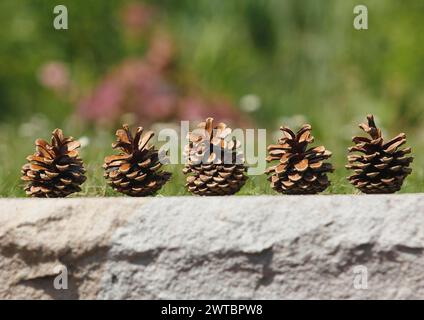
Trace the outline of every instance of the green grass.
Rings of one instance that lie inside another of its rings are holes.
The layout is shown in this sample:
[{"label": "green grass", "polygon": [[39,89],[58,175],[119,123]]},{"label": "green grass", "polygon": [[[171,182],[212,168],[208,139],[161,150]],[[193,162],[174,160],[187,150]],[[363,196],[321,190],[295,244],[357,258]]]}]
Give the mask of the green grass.
[{"label": "green grass", "polygon": [[[20,178],[20,168],[26,162],[25,157],[34,152],[33,138],[23,137],[14,126],[0,126],[0,158],[1,162],[0,173],[0,197],[25,197]],[[108,147],[115,138],[108,132],[99,131],[96,135],[90,136],[90,144],[80,151],[87,170],[87,181],[82,185],[82,192],[71,196],[76,197],[98,197],[121,196],[109,187],[104,179],[102,166],[104,157],[114,151]],[[348,182],[346,178],[349,173],[344,167],[344,160],[345,150],[341,148],[333,152],[334,156],[333,163],[336,169],[334,173],[329,175],[332,185],[322,194],[355,194],[359,193]],[[157,196],[175,196],[190,195],[184,187],[185,178],[181,170],[183,165],[167,165],[163,168],[172,173],[172,179],[158,192]],[[270,187],[265,175],[250,176],[245,185],[236,195],[252,195],[277,194]],[[421,163],[416,158],[413,167],[413,172],[406,180],[401,193],[424,192],[424,174]],[[46,138],[49,136],[34,132],[35,136]]]}]

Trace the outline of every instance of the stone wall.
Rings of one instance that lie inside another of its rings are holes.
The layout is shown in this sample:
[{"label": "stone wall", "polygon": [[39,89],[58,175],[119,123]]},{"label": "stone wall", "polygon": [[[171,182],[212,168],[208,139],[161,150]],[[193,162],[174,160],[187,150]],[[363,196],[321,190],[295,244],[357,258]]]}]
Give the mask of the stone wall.
[{"label": "stone wall", "polygon": [[[109,299],[328,299],[338,298],[359,299],[365,298],[392,299],[424,298],[424,195],[349,196],[242,196],[201,198],[197,197],[160,197],[140,199],[124,198],[84,198],[44,200],[22,199],[0,199],[0,298]],[[63,272],[65,266],[68,273],[68,290],[56,290],[53,284],[58,273]]]}]

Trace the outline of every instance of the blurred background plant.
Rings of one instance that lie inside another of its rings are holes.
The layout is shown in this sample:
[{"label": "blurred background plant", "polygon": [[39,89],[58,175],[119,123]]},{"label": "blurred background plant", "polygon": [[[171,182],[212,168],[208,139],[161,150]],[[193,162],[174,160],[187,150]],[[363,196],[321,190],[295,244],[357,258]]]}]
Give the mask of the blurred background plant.
[{"label": "blurred background plant", "polygon": [[[65,133],[79,138],[83,144],[82,155],[88,167],[89,178],[81,195],[112,195],[102,178],[101,165],[104,155],[111,153],[110,146],[115,128],[123,122],[155,128],[178,124],[179,120],[201,120],[209,115],[238,127],[257,127],[269,129],[268,144],[277,139],[276,132],[280,125],[300,126],[304,121],[312,124],[317,143],[323,143],[333,152],[336,169],[330,193],[354,193],[345,179],[346,172],[343,166],[352,135],[359,132],[357,125],[364,120],[367,113],[374,113],[387,136],[405,131],[416,156],[413,175],[408,178],[403,192],[423,192],[424,138],[423,118],[424,104],[424,38],[424,27],[422,23],[424,4],[423,0],[397,1],[368,0],[360,1],[369,9],[369,30],[359,32],[353,28],[353,9],[357,1],[276,0],[214,1],[207,0],[105,1],[61,1],[69,10],[69,30],[59,31],[53,28],[53,7],[59,3],[52,0],[2,0],[0,8],[0,196],[22,196],[19,179],[19,168],[34,148],[33,143],[36,137],[48,138],[53,128],[62,127]],[[184,195],[182,176],[178,167],[168,168],[174,172],[173,181],[160,192],[164,195]],[[272,193],[263,177],[253,177],[240,194]]]}]

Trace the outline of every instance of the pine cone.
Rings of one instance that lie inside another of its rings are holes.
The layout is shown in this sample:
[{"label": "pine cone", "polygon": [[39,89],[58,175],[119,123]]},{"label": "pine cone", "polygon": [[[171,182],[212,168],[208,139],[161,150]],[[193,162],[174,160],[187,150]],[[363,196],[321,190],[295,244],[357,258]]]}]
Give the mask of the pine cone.
[{"label": "pine cone", "polygon": [[239,149],[241,143],[234,138],[229,141],[226,138],[231,134],[232,130],[223,123],[213,126],[213,118],[207,118],[206,122],[200,123],[197,129],[189,133],[189,143],[185,148],[184,153],[187,160],[183,173],[186,174],[192,173],[187,178],[186,186],[191,193],[204,196],[207,195],[213,196],[218,195],[230,195],[239,191],[247,179],[245,175],[246,170],[243,153]]},{"label": "pine cone", "polygon": [[279,127],[283,133],[283,137],[279,139],[278,144],[268,145],[269,156],[265,159],[269,162],[279,159],[279,163],[266,169],[266,173],[271,175],[268,179],[271,183],[271,187],[278,192],[286,194],[315,194],[324,191],[330,184],[326,174],[333,171],[332,164],[323,162],[330,158],[332,154],[322,146],[307,149],[308,144],[315,141],[310,132],[312,127],[306,123],[296,134],[287,127]]},{"label": "pine cone", "polygon": [[56,128],[52,134],[51,144],[41,139],[36,140],[36,153],[27,157],[28,163],[23,166],[21,171],[23,175],[21,179],[26,182],[24,189],[27,195],[34,197],[46,198],[65,197],[73,193],[81,191],[79,186],[86,180],[84,167],[77,150],[81,145],[71,137],[64,137],[62,130]]},{"label": "pine cone", "polygon": [[115,190],[130,196],[145,196],[155,194],[170,178],[172,174],[159,170],[163,164],[159,160],[165,161],[165,157],[160,159],[158,151],[151,145],[148,142],[155,134],[151,131],[146,132],[142,138],[143,128],[138,126],[134,139],[129,129],[128,125],[124,124],[122,129],[118,129],[116,133],[117,138],[117,142],[111,145],[115,149],[120,149],[122,152],[117,155],[113,155],[106,157],[103,167],[105,171],[104,177],[109,181],[109,185]]},{"label": "pine cone", "polygon": [[363,153],[363,155],[357,154],[348,155],[348,164],[346,168],[354,170],[354,174],[348,178],[353,185],[364,193],[370,194],[383,193],[393,193],[400,190],[406,176],[410,174],[412,170],[409,166],[414,158],[405,156],[411,152],[411,148],[398,149],[406,142],[406,136],[403,132],[388,142],[384,142],[381,131],[375,124],[373,115],[367,115],[368,124],[360,124],[359,127],[372,137],[371,138],[361,137],[353,137],[352,141],[357,144],[349,148],[349,152],[356,152]]}]

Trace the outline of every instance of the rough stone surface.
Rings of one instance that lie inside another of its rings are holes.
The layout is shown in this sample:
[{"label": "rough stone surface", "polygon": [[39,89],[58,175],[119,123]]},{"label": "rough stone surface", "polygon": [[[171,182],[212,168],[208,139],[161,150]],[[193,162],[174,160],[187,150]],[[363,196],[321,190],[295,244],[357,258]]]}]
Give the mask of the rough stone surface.
[{"label": "rough stone surface", "polygon": [[[110,239],[112,235],[120,225],[127,223],[128,216],[136,211],[146,200],[139,200],[135,202],[130,199],[120,199],[116,201],[112,198],[106,199],[30,199],[22,200],[14,199],[0,200],[0,299],[34,299],[54,298],[58,299],[97,298],[103,268],[111,245]],[[61,265],[68,268],[68,290],[54,290],[53,282]]]},{"label": "rough stone surface", "polygon": [[[338,298],[357,299],[369,298],[386,299],[424,299],[424,195],[396,195],[358,196],[284,196],[214,197],[210,198],[182,197],[135,199],[126,198],[38,200],[0,200],[0,298],[27,298],[174,299],[334,299]],[[69,274],[69,290],[55,290],[52,284],[59,265],[67,266]],[[366,290],[356,288],[355,284],[364,285],[368,282]]]}]

